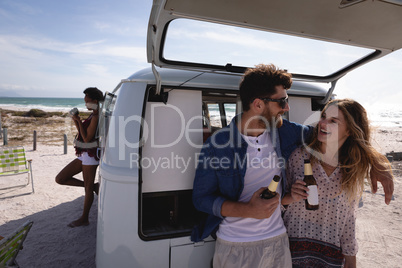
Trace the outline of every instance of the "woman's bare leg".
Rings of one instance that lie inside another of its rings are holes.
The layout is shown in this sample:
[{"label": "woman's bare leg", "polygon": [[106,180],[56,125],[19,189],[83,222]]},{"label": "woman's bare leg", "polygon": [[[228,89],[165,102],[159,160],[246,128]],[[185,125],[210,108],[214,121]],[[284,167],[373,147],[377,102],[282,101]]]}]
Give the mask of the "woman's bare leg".
[{"label": "woman's bare leg", "polygon": [[74,159],[74,160],[67,165],[67,166],[62,169],[56,177],[55,180],[58,184],[64,185],[75,186],[84,187],[84,181],[80,180],[77,179],[72,176],[74,176],[82,171],[82,161],[78,159]]},{"label": "woman's bare leg", "polygon": [[94,198],[94,184],[96,173],[97,167],[99,166],[95,165],[83,165],[82,167],[83,177],[84,179],[85,195],[83,213],[81,217],[75,221],[71,222],[68,226],[72,227],[85,226],[89,224],[89,214]]}]

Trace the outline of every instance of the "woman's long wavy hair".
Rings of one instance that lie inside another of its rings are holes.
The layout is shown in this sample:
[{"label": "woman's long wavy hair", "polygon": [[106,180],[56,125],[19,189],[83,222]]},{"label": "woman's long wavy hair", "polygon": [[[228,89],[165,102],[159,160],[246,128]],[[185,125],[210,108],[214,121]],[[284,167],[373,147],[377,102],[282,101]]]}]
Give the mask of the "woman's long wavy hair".
[{"label": "woman's long wavy hair", "polygon": [[[370,137],[370,126],[366,111],[359,103],[351,99],[340,99],[330,101],[324,108],[320,116],[331,106],[335,105],[344,116],[348,130],[350,135],[339,150],[339,163],[342,173],[341,188],[346,194],[350,202],[360,198],[364,189],[364,179],[370,177],[370,170],[372,167],[376,171],[384,171],[383,169],[391,171],[390,165],[386,157],[372,147]],[[320,149],[321,143],[317,138],[318,132],[318,125],[315,129],[312,143],[308,145],[308,150],[311,154],[311,161],[320,161],[321,155]],[[368,181],[371,187],[371,180]]]}]

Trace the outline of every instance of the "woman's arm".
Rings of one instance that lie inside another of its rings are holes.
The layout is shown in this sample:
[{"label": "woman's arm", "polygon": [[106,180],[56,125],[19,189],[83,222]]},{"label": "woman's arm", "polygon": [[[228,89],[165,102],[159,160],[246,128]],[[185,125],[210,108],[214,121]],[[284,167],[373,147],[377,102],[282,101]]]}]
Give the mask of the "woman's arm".
[{"label": "woman's arm", "polygon": [[282,198],[281,203],[284,206],[288,205],[292,203],[297,202],[303,199],[306,199],[308,195],[307,193],[308,189],[305,185],[304,181],[300,179],[303,174],[299,171],[303,168],[303,164],[301,162],[303,152],[301,148],[297,148],[297,149],[293,151],[288,161],[286,171],[287,184],[285,189],[286,193],[284,197]]},{"label": "woman's arm", "polygon": [[290,193],[287,193],[282,199],[281,204],[285,206],[295,202],[298,202],[303,199],[307,199],[308,193],[307,194],[308,189],[305,185],[305,182],[301,180],[297,179],[293,185],[292,185]]},{"label": "woman's arm", "polygon": [[[73,117],[73,118],[78,126],[78,129],[84,142],[90,142],[94,137],[95,136],[98,122],[98,115],[93,115],[90,124],[87,129],[84,128],[81,120],[78,115],[76,116]],[[78,117],[78,121],[77,119]]]},{"label": "woman's arm", "polygon": [[346,268],[355,268],[357,267],[356,260],[356,256],[349,256],[345,255],[344,258],[345,256],[345,263],[343,267]]},{"label": "woman's arm", "polygon": [[281,200],[281,204],[284,206],[286,206],[294,202],[294,201],[290,193],[287,193]]}]

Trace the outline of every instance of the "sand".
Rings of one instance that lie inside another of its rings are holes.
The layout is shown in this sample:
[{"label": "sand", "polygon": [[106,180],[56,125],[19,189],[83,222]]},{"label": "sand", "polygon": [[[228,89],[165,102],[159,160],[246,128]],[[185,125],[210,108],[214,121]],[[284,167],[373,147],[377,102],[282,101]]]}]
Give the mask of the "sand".
[{"label": "sand", "polygon": [[[90,215],[90,226],[78,228],[70,228],[66,225],[80,216],[82,212],[84,192],[83,188],[57,185],[54,180],[58,172],[75,157],[72,147],[68,148],[68,153],[64,154],[63,146],[49,146],[38,143],[36,152],[27,147],[27,158],[32,159],[35,193],[27,195],[21,195],[29,192],[31,188],[29,186],[12,190],[0,190],[0,198],[13,195],[20,195],[11,198],[0,199],[0,235],[4,236],[28,220],[35,221],[24,244],[24,248],[19,254],[17,260],[21,267],[95,267],[97,204],[97,199],[95,199]],[[20,175],[16,179],[21,178],[26,176]],[[78,178],[83,179],[79,174]]]},{"label": "sand", "polygon": [[[33,220],[34,224],[17,259],[21,267],[95,267],[97,208],[98,203],[96,197],[91,210],[89,226],[70,229],[67,224],[81,215],[83,203],[84,192],[83,188],[64,186],[59,185],[54,182],[55,175],[68,163],[75,158],[72,146],[68,145],[68,153],[64,154],[62,141],[41,142],[37,144],[37,150],[33,151],[32,139],[28,138],[21,141],[14,141],[24,145],[27,151],[27,157],[33,160],[33,169],[35,193],[27,195],[19,195],[29,192],[30,188],[26,187],[14,190],[0,190],[0,235],[4,236],[28,220]],[[402,267],[402,191],[401,178],[402,162],[393,161],[396,176],[394,196],[390,205],[385,205],[383,192],[380,186],[377,194],[372,194],[367,187],[357,213],[357,238],[360,248],[357,257],[359,267],[387,267]],[[378,149],[384,153],[392,151],[402,152],[402,128],[398,127],[377,129],[375,135],[377,142]],[[17,126],[9,123],[9,132]],[[18,196],[6,198],[7,196],[19,194]],[[62,135],[61,131],[56,135]]]}]

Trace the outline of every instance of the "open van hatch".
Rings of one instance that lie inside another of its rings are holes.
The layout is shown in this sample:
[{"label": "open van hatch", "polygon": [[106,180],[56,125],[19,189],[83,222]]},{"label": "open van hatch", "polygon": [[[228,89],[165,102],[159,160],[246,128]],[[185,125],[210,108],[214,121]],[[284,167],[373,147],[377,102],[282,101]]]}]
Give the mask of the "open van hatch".
[{"label": "open van hatch", "polygon": [[[313,0],[294,1],[284,0],[252,0],[248,1],[238,0],[227,1],[219,0],[168,0],[164,1],[154,1],[148,28],[147,53],[148,61],[160,67],[184,68],[211,71],[242,72],[247,68],[259,63],[272,63],[291,72],[294,78],[307,81],[333,83],[350,71],[370,61],[383,56],[402,47],[402,29],[401,25],[402,7],[398,1],[335,0],[331,1]],[[250,45],[254,43],[255,50],[250,51]],[[243,50],[242,42],[248,50]]]}]

